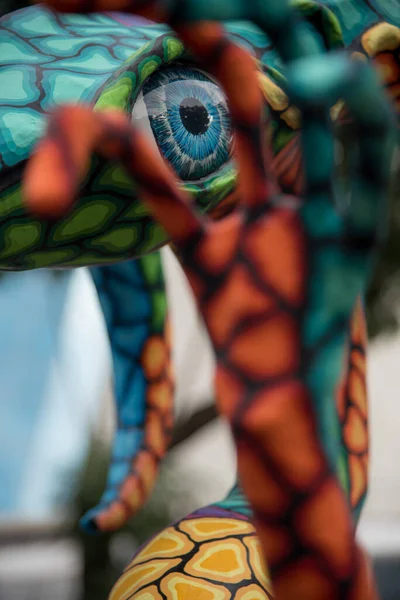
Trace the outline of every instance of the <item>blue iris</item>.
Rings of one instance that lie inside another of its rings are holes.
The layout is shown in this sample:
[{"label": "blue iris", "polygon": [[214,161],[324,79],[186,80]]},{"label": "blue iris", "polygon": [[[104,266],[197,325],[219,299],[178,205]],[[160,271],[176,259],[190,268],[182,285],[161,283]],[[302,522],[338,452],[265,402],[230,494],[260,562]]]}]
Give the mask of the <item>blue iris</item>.
[{"label": "blue iris", "polygon": [[220,168],[229,160],[231,148],[232,136],[230,118],[225,97],[221,89],[202,72],[194,68],[181,66],[161,69],[148,79],[143,86],[143,98],[153,135],[161,152],[182,180],[198,180],[211,174]]}]

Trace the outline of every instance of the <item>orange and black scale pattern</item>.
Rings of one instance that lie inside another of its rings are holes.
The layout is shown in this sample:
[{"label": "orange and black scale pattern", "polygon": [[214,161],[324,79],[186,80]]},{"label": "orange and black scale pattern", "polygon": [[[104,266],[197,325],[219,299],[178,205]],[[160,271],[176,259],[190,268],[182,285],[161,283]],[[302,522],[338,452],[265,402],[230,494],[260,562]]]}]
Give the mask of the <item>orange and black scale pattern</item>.
[{"label": "orange and black scale pattern", "polygon": [[348,467],[349,495],[350,504],[356,519],[358,518],[366,496],[368,484],[369,442],[368,427],[368,411],[366,381],[366,371],[367,361],[366,357],[367,335],[364,312],[360,301],[358,301],[351,323],[350,338],[346,368],[343,381],[339,388],[338,397],[338,412],[342,428],[342,444],[347,454],[346,461]]},{"label": "orange and black scale pattern", "polygon": [[117,406],[116,417],[117,423],[106,487],[98,505],[87,512],[81,520],[81,525],[88,531],[108,531],[122,526],[126,520],[136,513],[146,501],[154,485],[158,472],[158,466],[167,451],[172,434],[174,385],[171,364],[171,344],[164,279],[161,258],[158,252],[133,261],[127,261],[110,266],[92,268],[91,272],[103,311],[110,343],[114,373],[114,392]]},{"label": "orange and black scale pattern", "polygon": [[[165,328],[165,336],[159,335],[153,335],[146,339],[140,359],[146,382],[146,394],[145,421],[143,429],[144,436],[140,449],[130,467],[130,472],[121,485],[115,490],[116,498],[112,501],[107,501],[105,507],[101,504],[95,510],[94,514],[90,513],[91,527],[103,531],[118,529],[134,514],[142,507],[152,490],[157,477],[159,464],[166,454],[171,439],[173,427],[173,380],[171,356],[170,325],[166,319]],[[105,493],[105,501],[113,489],[109,484]]]},{"label": "orange and black scale pattern", "polygon": [[[345,57],[307,58],[312,66],[293,72],[291,92],[302,110],[302,151],[306,184],[304,198],[282,195],[271,167],[272,159],[263,128],[264,103],[253,58],[229,39],[220,25],[205,21],[176,28],[181,38],[224,88],[230,104],[239,174],[240,203],[236,211],[216,223],[203,220],[191,207],[190,199],[177,185],[173,173],[143,134],[135,130],[127,118],[116,111],[98,114],[81,105],[55,111],[48,132],[26,170],[27,200],[32,209],[55,212],[54,197],[59,199],[58,211],[69,207],[91,153],[97,151],[107,158],[120,159],[136,181],[142,197],[175,243],[206,324],[217,359],[216,387],[219,411],[230,421],[237,449],[240,482],[253,510],[255,526],[270,573],[276,600],[373,600],[378,598],[367,558],[355,541],[354,528],[347,500],[335,474],[336,455],[330,451],[341,431],[325,436],[332,415],[337,415],[335,393],[343,361],[349,323],[357,298],[365,288],[379,221],[377,210],[387,193],[387,133],[390,128],[390,109],[368,66],[352,63]],[[332,194],[333,146],[328,109],[339,90],[358,126],[359,160],[350,178],[353,193],[351,205],[345,215],[338,215]],[[302,57],[302,39],[288,6],[271,1],[264,6],[263,24],[285,60]],[[130,3],[132,8],[153,18],[165,16],[160,5]],[[44,164],[54,166],[55,179],[44,186],[40,176]],[[78,141],[69,133],[81,125],[82,135]],[[182,2],[181,8],[190,11],[191,2]],[[366,210],[360,222],[360,201]],[[326,90],[320,87],[322,72]],[[287,7],[287,19],[280,18]]]}]

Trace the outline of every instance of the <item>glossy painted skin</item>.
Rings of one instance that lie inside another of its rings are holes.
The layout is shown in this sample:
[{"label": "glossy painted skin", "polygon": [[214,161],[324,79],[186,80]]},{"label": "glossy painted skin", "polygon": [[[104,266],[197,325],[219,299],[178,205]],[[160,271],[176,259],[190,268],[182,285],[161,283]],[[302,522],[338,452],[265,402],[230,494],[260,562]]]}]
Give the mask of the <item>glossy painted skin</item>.
[{"label": "glossy painted skin", "polygon": [[[118,23],[111,17],[100,15],[84,17],[54,16],[44,8],[34,7],[2,18],[0,32],[7,51],[1,53],[0,90],[5,90],[14,83],[16,88],[0,101],[0,126],[2,131],[0,154],[0,269],[23,269],[60,266],[77,266],[110,263],[137,256],[151,250],[165,242],[166,236],[150,217],[145,207],[137,200],[128,206],[133,191],[131,182],[121,169],[98,160],[94,161],[92,173],[83,190],[77,207],[61,222],[32,219],[23,206],[20,190],[23,168],[35,144],[44,132],[46,114],[53,106],[70,101],[94,102],[98,107],[115,105],[123,107],[129,113],[146,79],[160,66],[189,60],[182,44],[163,27],[151,25],[130,27]],[[229,163],[223,169],[187,186],[196,195],[199,205],[205,208],[217,204],[233,190],[235,175]],[[236,29],[243,32],[247,46],[253,46],[260,54],[264,54],[266,39],[245,25]]]},{"label": "glossy painted skin", "polygon": [[[336,54],[321,58],[312,38],[282,2],[262,4],[262,22],[289,67],[289,92],[303,110],[302,144],[306,182],[303,198],[284,197],[275,178],[262,129],[263,101],[254,60],[227,38],[222,28],[206,19],[230,17],[232,9],[248,16],[247,4],[202,5],[188,1],[179,5],[181,11],[169,14],[174,24],[179,15],[179,32],[227,91],[236,135],[236,156],[241,177],[241,207],[217,224],[204,220],[192,209],[190,198],[177,187],[175,177],[147,139],[118,111],[98,113],[82,106],[67,107],[54,113],[48,133],[29,165],[25,183],[27,204],[40,213],[59,214],[73,199],[89,157],[96,151],[107,159],[120,160],[136,182],[152,210],[174,240],[206,324],[217,356],[217,393],[221,412],[230,420],[237,447],[240,479],[254,511],[254,521],[271,571],[276,598],[321,598],[359,600],[377,597],[364,553],[358,548],[346,502],[333,472],[336,465],[335,436],[327,436],[325,427],[334,408],[334,392],[340,371],[347,328],[357,296],[364,288],[376,242],[378,217],[387,192],[388,170],[387,140],[391,130],[390,109],[370,67]],[[353,160],[351,204],[340,212],[332,197],[333,147],[328,108],[338,97],[344,98],[358,127],[358,160]],[[165,18],[165,6],[160,2],[139,3],[137,9],[158,19]],[[50,164],[55,172],[46,186],[41,173]],[[72,1],[58,5],[79,10],[81,3]],[[97,7],[95,2],[81,4],[84,10]],[[193,25],[193,16],[206,22]],[[244,86],[248,95],[243,103]]]},{"label": "glossy painted skin", "polygon": [[173,379],[171,371],[169,330],[166,309],[166,295],[160,253],[156,252],[143,258],[106,267],[93,267],[91,271],[105,319],[113,359],[117,424],[106,488],[98,506],[84,516],[81,523],[87,531],[113,530],[123,525],[127,519],[138,511],[148,498],[156,479],[159,463],[166,453],[172,431],[173,413]]},{"label": "glossy painted skin", "polygon": [[[3,258],[8,255],[11,243],[11,264],[5,261],[5,268],[35,268],[43,266],[73,266],[95,262],[113,262],[127,257],[125,240],[134,256],[138,251],[138,245],[145,237],[153,245],[154,226],[144,216],[143,206],[125,211],[126,198],[131,194],[131,185],[120,169],[108,169],[105,179],[100,177],[100,188],[91,187],[92,198],[66,220],[60,230],[57,224],[33,221],[23,208],[20,196],[20,174],[29,153],[42,129],[46,111],[60,102],[68,100],[94,100],[115,71],[131,53],[149,43],[148,51],[142,61],[128,59],[127,64],[136,66],[139,74],[145,72],[146,65],[159,62],[163,47],[182,52],[182,45],[171,36],[161,38],[161,43],[154,42],[166,29],[161,26],[136,24],[133,30],[111,16],[55,18],[42,8],[32,8],[12,14],[1,21],[0,32],[4,64],[0,65],[0,80],[15,86],[7,99],[0,101],[0,117],[2,128],[0,140],[0,214],[0,221],[10,233],[3,238]],[[151,490],[157,473],[157,464],[166,451],[172,423],[172,379],[168,368],[169,342],[164,339],[166,300],[160,256],[158,252],[135,263],[127,262],[108,267],[94,266],[91,270],[105,318],[113,356],[118,425],[113,447],[113,456],[105,492],[98,506],[82,519],[82,524],[88,531],[118,528],[142,506]],[[209,193],[209,181],[199,185],[199,203],[217,202],[223,195],[229,177],[216,184],[217,197]],[[263,38],[254,34],[256,55],[263,54]],[[49,228],[55,224],[53,251],[49,247]],[[42,233],[38,245],[31,243],[33,229]],[[90,247],[97,248],[95,261],[89,258]],[[78,257],[77,261],[65,261],[66,252]],[[247,45],[251,47],[251,29],[245,26],[244,33],[249,29]],[[123,85],[124,77],[116,74],[115,79]],[[43,242],[45,261],[41,261]],[[109,87],[116,89],[114,80]]]},{"label": "glossy painted skin", "polygon": [[200,509],[180,520],[153,537],[136,552],[111,592],[108,600],[163,600],[168,597],[182,600],[272,600],[271,584],[265,566],[259,541],[252,523],[250,507],[243,493],[236,485],[223,501]]},{"label": "glossy painted skin", "polygon": [[[84,240],[86,236],[93,251],[93,239],[95,239],[96,253],[103,243],[103,247],[102,250],[105,256],[107,256],[106,261],[113,261],[117,256],[117,260],[126,254],[124,254],[126,248],[123,248],[122,254],[120,243],[124,238],[124,232],[127,232],[127,228],[118,228],[118,219],[111,219],[105,223],[106,230],[112,232],[110,236],[105,236],[96,237],[96,235],[92,236],[85,226],[93,220],[94,213],[86,210],[86,217],[81,213],[82,218],[78,223],[77,237],[79,240],[79,244],[76,243],[77,239],[73,237],[75,256],[77,251],[80,257],[77,262],[65,262],[65,253],[63,253],[66,248],[71,249],[71,237],[65,241],[65,238],[57,247],[57,252],[61,247],[61,254],[57,254],[59,259],[61,256],[61,261],[56,260],[56,263],[54,263],[54,254],[47,252],[45,260],[50,260],[50,262],[41,263],[43,256],[40,250],[38,255],[36,252],[36,245],[31,243],[33,238],[28,239],[28,251],[25,255],[28,261],[22,265],[21,260],[24,255],[24,244],[18,248],[18,239],[19,241],[18,232],[22,230],[17,225],[17,229],[11,228],[12,235],[11,236],[13,248],[15,251],[11,252],[11,263],[8,261],[6,268],[30,268],[44,264],[86,264],[85,260],[90,264],[91,260],[88,256],[88,251],[86,247],[85,251],[87,252],[82,254],[82,248],[85,244]],[[291,128],[297,126],[295,115],[285,104],[286,100],[284,94],[275,88],[270,79],[265,79],[265,84],[266,92],[270,97],[270,101],[274,109],[274,116],[277,124],[275,129],[277,133],[276,134],[274,140],[275,143],[274,148],[277,152],[285,146],[286,152],[282,152],[278,155],[277,164],[278,169],[281,168],[281,172],[283,183],[285,183],[287,179],[289,182],[288,188],[290,189],[293,184],[293,170],[295,170],[298,163],[298,152],[296,156],[296,141],[293,137],[291,143],[287,143],[292,137],[292,133]],[[338,16],[343,18],[343,15],[348,15],[356,26],[351,28],[347,27],[345,30],[345,41],[350,42],[353,38],[355,30],[360,30],[360,27],[373,24],[377,20],[377,16],[372,13],[370,13],[366,21],[365,16],[361,19],[354,16],[356,15],[358,10],[354,3],[349,9],[349,5],[342,3],[338,12]],[[7,208],[7,212],[10,216],[10,218],[3,222],[7,225],[10,221],[13,225],[17,219],[13,218],[19,214],[25,220],[25,224],[23,227],[23,237],[25,234],[29,238],[29,226],[32,222],[24,216],[24,211],[19,208],[18,205],[19,200],[17,197],[17,207],[13,204],[10,209],[9,196],[6,202],[2,204]],[[90,16],[86,22],[81,20],[77,26],[69,28],[68,33],[69,35],[75,34],[79,34],[80,27],[87,27],[88,21],[94,27],[103,28],[103,32],[107,29],[109,32],[109,17],[101,16],[102,17],[96,16],[92,19]],[[265,52],[265,49],[259,41],[258,46],[253,46],[254,54],[275,67],[279,67],[280,64],[273,52]],[[81,90],[82,94],[81,98],[90,99],[92,94],[97,83],[103,81],[104,73],[98,73],[95,68],[93,73],[89,73],[94,75],[93,80],[93,87],[85,88]],[[366,476],[365,471],[357,470],[357,482],[363,482],[363,487],[358,483],[358,489],[363,492],[359,494],[359,498],[363,498],[365,492]],[[241,29],[242,34],[245,34],[251,40],[250,45],[248,41],[247,45],[251,47],[255,35],[253,31],[247,27]],[[350,479],[348,474],[345,475],[347,469],[343,467],[346,461],[342,462],[342,480],[345,484],[346,489],[348,489]],[[114,523],[113,527],[118,523],[120,523],[121,515],[121,510],[113,517],[109,523]],[[354,502],[353,506],[355,506],[357,514],[362,502]],[[139,235],[140,240],[145,235],[146,227],[144,227]],[[87,75],[84,65],[84,61],[82,59],[80,69]],[[123,54],[123,47],[117,45],[117,53]],[[18,170],[19,165],[17,163],[15,172],[13,169],[7,169],[8,174],[11,174],[10,171],[14,173]],[[99,258],[99,254],[97,254],[97,258],[93,259],[96,262],[104,260],[103,255]],[[115,477],[110,476],[110,483],[115,486]],[[132,402],[132,398],[128,399],[128,396],[125,396],[125,403]],[[113,190],[112,202],[116,200],[115,189]],[[62,68],[70,68],[70,64],[66,65],[64,60]],[[122,469],[118,470],[114,468],[113,473],[117,472],[121,475]],[[136,36],[140,28],[135,27],[134,36]],[[203,202],[200,192],[198,196],[200,203]],[[32,248],[34,258],[33,263],[29,262],[32,257]],[[330,35],[331,39],[335,40],[335,32],[333,31],[334,35]],[[115,30],[115,35],[121,35],[120,31]],[[87,85],[87,77],[86,80],[82,80],[82,84]],[[128,223],[130,225],[129,220],[125,222],[122,218],[124,226]],[[54,69],[47,68],[49,73],[51,70],[54,75]],[[92,29],[92,33],[98,33],[98,30]],[[232,182],[232,176],[228,177],[228,181]],[[93,202],[89,203],[89,207],[93,208]],[[129,29],[129,34],[132,39],[132,31]],[[79,231],[79,226],[83,226],[83,230]],[[129,251],[134,251],[131,244]],[[110,187],[103,188],[109,192]],[[153,27],[152,34],[157,29]],[[149,33],[149,28],[147,28],[145,33]],[[132,41],[128,47],[133,47]],[[105,278],[107,272],[105,268],[104,270]],[[33,46],[36,53],[37,51],[37,47]],[[49,230],[46,225],[46,232],[47,234]],[[64,17],[62,18],[68,21],[68,17]],[[46,234],[46,243],[48,242],[48,237]],[[80,48],[79,44],[74,47],[76,48]],[[65,87],[65,88],[69,94],[70,90]],[[219,200],[217,195],[217,200],[213,199],[212,202]],[[117,29],[121,29],[121,26],[117,26]],[[54,47],[54,35],[53,37],[53,49]],[[288,157],[290,157],[290,163],[288,163]],[[115,231],[118,235],[112,235]],[[39,247],[43,242],[43,241],[39,242]],[[130,195],[128,190],[126,196]],[[138,402],[138,398],[136,395],[136,402]],[[44,23],[42,27],[47,27]],[[85,57],[90,57],[87,53]],[[71,99],[65,97],[61,99]],[[221,189],[224,182],[222,180]],[[83,209],[87,209],[86,204]],[[10,258],[10,254],[8,252],[8,258]],[[357,494],[352,496],[357,498]],[[102,25],[97,24],[101,21]],[[134,506],[137,507],[137,501]],[[117,217],[121,216],[120,212]],[[337,8],[336,4],[333,8]],[[124,29],[124,33],[126,33],[126,29]],[[100,40],[96,39],[96,43]],[[73,90],[74,94],[77,90]],[[44,105],[46,107],[46,99]],[[110,200],[108,196],[106,200]],[[98,229],[97,227],[96,233],[98,233]],[[103,229],[101,229],[101,233],[103,233]],[[119,402],[119,406],[121,406],[121,402]],[[82,41],[87,42],[87,39]],[[265,40],[262,41],[265,45]],[[269,56],[269,61],[266,60]],[[81,244],[82,239],[84,244]],[[135,444],[132,441],[133,447]],[[357,14],[360,16],[361,12]],[[251,35],[248,34],[250,30]],[[140,32],[138,36],[142,35]],[[53,84],[55,80],[53,77]],[[296,180],[297,186],[298,188],[298,183]],[[76,246],[80,248],[77,250]],[[98,245],[97,242],[101,242]],[[68,41],[66,45],[68,46]],[[112,334],[111,329],[110,332]]]},{"label": "glossy painted skin", "polygon": [[[204,600],[203,594],[207,592],[206,600],[269,600],[273,597],[271,583],[259,540],[251,520],[252,514],[251,507],[237,483],[221,502],[202,508],[174,523],[151,538],[137,550],[110,593],[109,600],[161,600],[172,598],[176,600]],[[362,308],[358,307],[351,332],[349,372],[345,371],[338,407],[343,433],[343,446],[349,454],[348,463],[351,476],[343,476],[342,483],[349,481],[348,495],[356,519],[365,496],[368,468],[367,399],[365,381],[366,362],[365,357],[366,334]]]},{"label": "glossy painted skin", "polygon": [[[11,246],[11,264],[5,258],[6,269],[88,264],[124,258],[138,253],[138,244],[145,239],[153,246],[154,227],[140,208],[125,210],[126,197],[131,194],[131,185],[118,169],[107,170],[108,175],[90,189],[98,195],[80,208],[53,233],[54,251],[49,246],[49,224],[32,220],[23,208],[20,197],[20,173],[37,136],[41,134],[46,111],[60,102],[68,100],[94,101],[104,85],[127,58],[129,64],[136,64],[141,74],[141,63],[128,58],[134,51],[151,42],[144,64],[152,64],[153,43],[166,29],[160,26],[136,24],[133,30],[110,16],[55,18],[42,8],[31,8],[2,19],[0,33],[5,63],[1,65],[0,80],[15,83],[14,91],[0,103],[2,134],[0,141],[0,204],[1,222],[10,233],[4,236],[2,258],[7,257]],[[114,364],[118,424],[106,490],[98,506],[82,519],[85,529],[116,529],[142,506],[153,486],[159,460],[165,452],[171,428],[172,412],[172,387],[171,376],[161,359],[168,359],[168,344],[163,342],[165,311],[165,294],[159,253],[133,262],[107,267],[95,267],[91,270],[105,316]],[[199,186],[199,201],[209,203],[211,198],[206,182]],[[41,232],[40,241],[32,245],[32,231]],[[182,46],[173,40],[171,53]],[[160,366],[150,364],[161,355]],[[43,243],[46,249],[44,263],[41,259]],[[224,188],[218,183],[218,201]],[[96,259],[90,260],[90,251],[96,252]],[[79,259],[64,261],[71,254]],[[149,382],[157,376],[154,386]],[[154,59],[159,62],[156,49]]]},{"label": "glossy painted skin", "polygon": [[[369,449],[367,427],[367,402],[365,384],[365,358],[366,336],[364,319],[361,307],[356,310],[352,332],[351,351],[349,363],[350,377],[345,370],[343,385],[343,393],[339,394],[339,410],[342,435],[342,447],[338,463],[338,473],[343,486],[349,496],[354,518],[358,520],[366,496],[368,479],[368,463]],[[396,33],[393,27],[381,24],[352,44],[355,53],[363,53],[374,58],[378,64],[383,66],[383,72],[393,94],[395,102],[399,107],[399,86],[395,84],[399,79],[399,53],[396,54],[396,38],[398,48],[400,37],[400,31]],[[279,153],[275,163],[281,184],[287,191],[298,193],[301,188],[301,173],[299,164],[297,140],[295,136],[286,145],[283,152]],[[274,98],[274,115],[283,113],[291,126],[296,127],[295,119],[289,120],[291,109],[287,109],[283,93],[280,98],[273,94],[274,90],[270,85],[268,90],[270,98]],[[389,42],[389,52],[385,52],[385,40]],[[370,17],[368,23],[373,22],[374,17]]]},{"label": "glossy painted skin", "polygon": [[[20,192],[21,177],[27,158],[44,131],[47,111],[59,104],[72,101],[97,102],[98,107],[119,106],[130,112],[144,81],[163,65],[187,60],[187,51],[174,38],[162,41],[160,33],[168,30],[159,25],[124,25],[108,15],[69,16],[64,14],[55,17],[43,8],[33,7],[4,17],[0,24],[2,47],[0,67],[0,204],[0,269],[18,270],[42,267],[75,266],[110,263],[145,253],[165,242],[167,236],[154,222],[138,198],[131,204],[133,191],[131,182],[122,171],[96,158],[92,170],[81,191],[78,203],[69,216],[56,223],[29,217],[23,205]],[[282,88],[282,80],[273,69],[284,72],[284,67],[266,36],[248,24],[234,24],[228,29],[269,68],[266,91],[273,109],[274,153],[278,154],[288,143],[298,122],[295,113],[284,109],[285,98],[274,83]],[[390,15],[390,2],[383,3],[383,17],[373,12],[364,2],[344,0],[332,4],[344,33],[345,44],[352,45],[365,30],[384,18],[395,23],[396,14]],[[230,163],[221,169],[198,182],[185,185],[202,208],[214,206],[229,196],[235,185],[235,171]],[[341,41],[338,26],[332,20],[315,15],[312,2],[298,2],[303,11],[310,11],[309,20],[325,32],[325,42],[334,47]]]},{"label": "glossy painted skin", "polygon": [[[157,229],[140,206],[125,211],[126,200],[132,191],[129,182],[119,169],[111,169],[112,175],[101,177],[99,189],[93,182],[90,188],[91,197],[61,224],[32,220],[21,204],[19,178],[26,159],[42,129],[46,111],[61,102],[72,99],[94,101],[113,72],[132,51],[148,43],[149,51],[141,54],[141,60],[127,59],[131,81],[134,71],[141,75],[148,64],[158,63],[165,47],[184,54],[181,43],[171,36],[164,36],[161,42],[151,42],[166,30],[160,26],[136,24],[133,30],[110,16],[55,18],[42,8],[17,12],[2,20],[1,36],[4,61],[0,75],[14,89],[0,107],[2,125],[0,183],[2,194],[0,209],[7,217],[0,222],[9,233],[4,235],[3,267],[10,269],[87,264],[125,258],[125,240],[134,256],[139,251],[137,244],[147,237],[146,231],[152,232],[148,239],[153,245],[153,234]],[[147,447],[157,448],[156,456],[160,459],[165,450],[170,427],[172,386],[169,375],[164,374],[167,391],[160,387],[167,425],[158,428],[147,413],[148,395],[141,355],[149,356],[143,337],[147,325],[136,323],[130,307],[133,299],[138,300],[138,280],[140,280],[140,307],[152,307],[158,330],[146,329],[149,336],[162,333],[161,315],[166,294],[159,289],[163,281],[146,286],[142,274],[155,269],[151,265],[160,261],[159,256],[141,259],[138,265],[128,263],[109,267],[94,267],[92,272],[105,316],[114,361],[118,424],[107,488],[99,506],[83,519],[82,524],[89,530],[116,528],[139,509],[152,487],[156,473],[154,462],[148,455]],[[219,174],[189,188],[197,192],[200,205],[214,204],[222,198],[228,200],[234,175],[229,165]],[[271,92],[274,111],[282,120],[275,137],[279,149],[290,137],[295,118],[284,94],[271,79],[264,77],[265,92]],[[240,32],[242,41],[257,57],[266,58],[265,38],[247,24],[232,29]],[[124,90],[125,72],[115,75],[99,101],[107,104],[120,89]],[[331,45],[337,43],[336,25],[326,18],[326,41]],[[127,110],[131,110],[135,95],[126,98]],[[32,244],[33,238],[39,231],[38,242]],[[89,258],[89,251],[96,252],[94,260]],[[117,326],[114,314],[121,315]],[[288,170],[284,162],[282,173]],[[150,302],[154,295],[158,303]]]}]

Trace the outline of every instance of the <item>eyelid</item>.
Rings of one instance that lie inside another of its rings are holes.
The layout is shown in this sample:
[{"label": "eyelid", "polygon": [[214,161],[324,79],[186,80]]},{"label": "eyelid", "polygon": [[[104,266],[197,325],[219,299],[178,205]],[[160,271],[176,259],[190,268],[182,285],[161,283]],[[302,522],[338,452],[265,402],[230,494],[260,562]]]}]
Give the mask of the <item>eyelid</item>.
[{"label": "eyelid", "polygon": [[150,122],[146,106],[144,100],[143,90],[141,90],[136,100],[132,113],[132,121],[140,130],[146,134],[153,147],[161,154],[153,133],[152,131]]}]

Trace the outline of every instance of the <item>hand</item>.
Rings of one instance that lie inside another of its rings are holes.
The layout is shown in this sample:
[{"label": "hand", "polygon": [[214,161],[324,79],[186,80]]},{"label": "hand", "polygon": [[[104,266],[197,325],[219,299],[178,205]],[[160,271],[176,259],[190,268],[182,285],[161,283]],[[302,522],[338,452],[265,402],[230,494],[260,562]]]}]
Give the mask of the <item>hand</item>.
[{"label": "hand", "polygon": [[[261,124],[263,105],[252,58],[226,38],[220,25],[206,23],[177,28],[184,41],[200,57],[203,65],[222,82],[228,97],[235,131],[241,202],[235,213],[216,224],[200,217],[190,207],[190,199],[179,190],[172,172],[143,136],[118,112],[95,113],[84,107],[62,108],[53,115],[48,133],[26,170],[27,200],[33,209],[53,210],[55,197],[65,209],[73,198],[91,151],[122,160],[140,188],[143,197],[176,245],[206,324],[217,358],[217,391],[219,411],[230,420],[237,447],[239,477],[254,511],[256,528],[269,566],[277,600],[333,598],[368,600],[376,597],[365,556],[355,543],[353,527],[346,500],[334,474],[336,433],[328,430],[334,407],[334,391],[340,375],[348,323],[356,298],[365,286],[376,244],[379,215],[386,188],[386,147],[389,110],[369,67],[350,63],[344,56],[312,57],[291,62],[289,73],[289,93],[303,112],[302,138],[306,191],[304,199],[282,195],[270,169],[270,154],[264,146]],[[351,180],[351,200],[348,207],[338,206],[333,195],[333,142],[327,110],[341,95],[359,127],[358,151]],[[44,161],[53,165],[56,178],[44,187],[40,175]],[[69,135],[71,120],[84,124],[85,133],[79,141]],[[274,28],[277,47],[285,46]],[[294,53],[288,48],[285,57]]]}]

